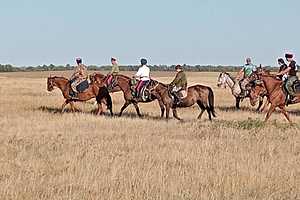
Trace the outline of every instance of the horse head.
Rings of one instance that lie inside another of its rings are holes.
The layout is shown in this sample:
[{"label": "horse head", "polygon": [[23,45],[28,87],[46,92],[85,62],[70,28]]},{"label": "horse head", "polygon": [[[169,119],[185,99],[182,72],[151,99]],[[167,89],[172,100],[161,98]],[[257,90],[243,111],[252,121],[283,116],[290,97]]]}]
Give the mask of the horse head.
[{"label": "horse head", "polygon": [[91,83],[103,84],[106,80],[105,80],[107,76],[104,75],[100,73],[95,72],[95,73],[89,75],[89,80],[90,78]]},{"label": "horse head", "polygon": [[225,72],[221,72],[218,77],[217,84],[218,87],[221,88],[219,87],[224,88],[226,88],[227,84],[226,81],[227,83],[227,78],[230,76]]},{"label": "horse head", "polygon": [[260,97],[262,97],[266,95],[267,93],[267,91],[265,87],[263,82],[261,81],[257,81],[255,85],[251,88],[249,98],[250,96],[250,103],[253,107],[256,104]]},{"label": "horse head", "polygon": [[47,90],[50,91],[54,90],[55,83],[54,80],[55,77],[53,77],[50,75],[47,79]]}]

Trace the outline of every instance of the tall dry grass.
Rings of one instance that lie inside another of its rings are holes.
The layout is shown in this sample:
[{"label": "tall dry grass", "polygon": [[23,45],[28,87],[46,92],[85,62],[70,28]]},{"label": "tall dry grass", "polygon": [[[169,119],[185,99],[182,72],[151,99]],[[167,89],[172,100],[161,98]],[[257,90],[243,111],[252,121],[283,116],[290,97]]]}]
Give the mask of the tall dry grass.
[{"label": "tall dry grass", "polygon": [[[141,119],[137,118],[132,106],[126,111],[127,115],[121,118],[115,118],[94,116],[91,112],[95,108],[92,103],[78,104],[82,112],[61,114],[58,112],[63,100],[58,89],[51,93],[46,91],[46,78],[48,72],[38,73],[4,73],[0,76],[0,199],[165,199],[300,199],[300,142],[299,129],[300,115],[299,106],[290,106],[291,116],[295,124],[291,127],[280,114],[275,114],[268,124],[262,124],[263,114],[255,113],[253,108],[248,105],[248,101],[243,102],[242,111],[236,111],[233,107],[234,101],[229,91],[215,88],[217,73],[188,73],[190,84],[199,83],[211,86],[215,93],[218,118],[211,123],[204,113],[202,121],[196,120],[199,111],[197,107],[182,109],[178,113],[185,119],[183,123],[172,119],[168,121],[158,119],[160,113],[158,103],[140,104],[141,109],[145,117]],[[122,94],[113,94],[114,112],[118,112],[123,102]],[[170,81],[174,73],[153,73],[155,78],[163,82]],[[52,72],[52,74],[66,75],[66,72]]]}]

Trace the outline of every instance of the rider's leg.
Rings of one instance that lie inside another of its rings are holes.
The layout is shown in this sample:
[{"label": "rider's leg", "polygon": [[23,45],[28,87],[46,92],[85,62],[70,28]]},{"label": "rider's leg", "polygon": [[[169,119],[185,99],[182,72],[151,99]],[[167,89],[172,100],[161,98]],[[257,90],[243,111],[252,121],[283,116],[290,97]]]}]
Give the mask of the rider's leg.
[{"label": "rider's leg", "polygon": [[140,95],[140,91],[144,83],[144,81],[140,80],[136,88],[136,97],[139,97]]},{"label": "rider's leg", "polygon": [[290,76],[287,81],[286,84],[286,88],[290,96],[295,96],[295,93],[293,88],[293,84],[297,79],[297,77],[295,76]]},{"label": "rider's leg", "polygon": [[78,80],[74,80],[71,84],[71,89],[69,93],[72,98],[75,98],[76,97],[78,92],[77,91],[76,87],[78,84],[79,80],[77,79]]},{"label": "rider's leg", "polygon": [[241,87],[242,91],[241,92],[243,96],[246,96],[247,86],[249,83],[249,79],[248,78],[244,78],[241,82]]}]

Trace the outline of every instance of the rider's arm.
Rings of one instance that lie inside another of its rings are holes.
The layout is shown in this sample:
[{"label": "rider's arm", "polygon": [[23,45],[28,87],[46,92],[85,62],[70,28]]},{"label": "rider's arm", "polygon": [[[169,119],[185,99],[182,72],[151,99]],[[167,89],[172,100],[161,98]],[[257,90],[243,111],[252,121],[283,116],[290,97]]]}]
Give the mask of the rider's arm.
[{"label": "rider's arm", "polygon": [[139,68],[137,72],[134,76],[138,78],[139,77],[141,77],[142,73],[141,68]]},{"label": "rider's arm", "polygon": [[181,78],[181,73],[177,73],[175,78],[174,79],[170,84],[171,85],[176,85]]},{"label": "rider's arm", "polygon": [[112,65],[112,68],[110,73],[112,74],[116,71],[117,67],[116,65]]},{"label": "rider's arm", "polygon": [[289,72],[291,69],[291,67],[287,67],[286,69],[278,73],[277,72],[277,76],[283,75],[289,73]]}]

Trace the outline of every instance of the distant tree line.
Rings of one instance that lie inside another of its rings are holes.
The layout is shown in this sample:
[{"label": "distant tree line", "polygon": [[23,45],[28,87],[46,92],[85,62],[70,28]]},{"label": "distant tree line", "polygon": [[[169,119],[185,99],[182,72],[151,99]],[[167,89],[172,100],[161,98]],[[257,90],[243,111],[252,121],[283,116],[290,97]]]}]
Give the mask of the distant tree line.
[{"label": "distant tree line", "polygon": [[[41,65],[33,67],[31,66],[23,67],[19,67],[13,66],[9,64],[3,65],[0,64],[0,72],[22,72],[43,71],[58,71],[73,70],[74,68],[75,67],[68,64],[64,66],[59,65],[57,66],[52,64],[48,65]],[[185,71],[200,72],[219,72],[224,71],[235,72],[240,70],[242,66],[226,66],[200,65],[184,65],[184,67]],[[151,71],[174,71],[175,69],[175,65],[169,65],[171,66],[165,65],[150,65]],[[97,71],[109,71],[111,68],[111,66],[102,66],[90,65],[89,67],[88,65],[88,70]],[[120,70],[123,71],[137,71],[137,70],[139,66],[135,65],[129,65],[125,66],[120,66]],[[266,66],[266,68],[272,71],[277,71],[279,67],[276,67]],[[297,69],[300,69],[299,65]]]}]

